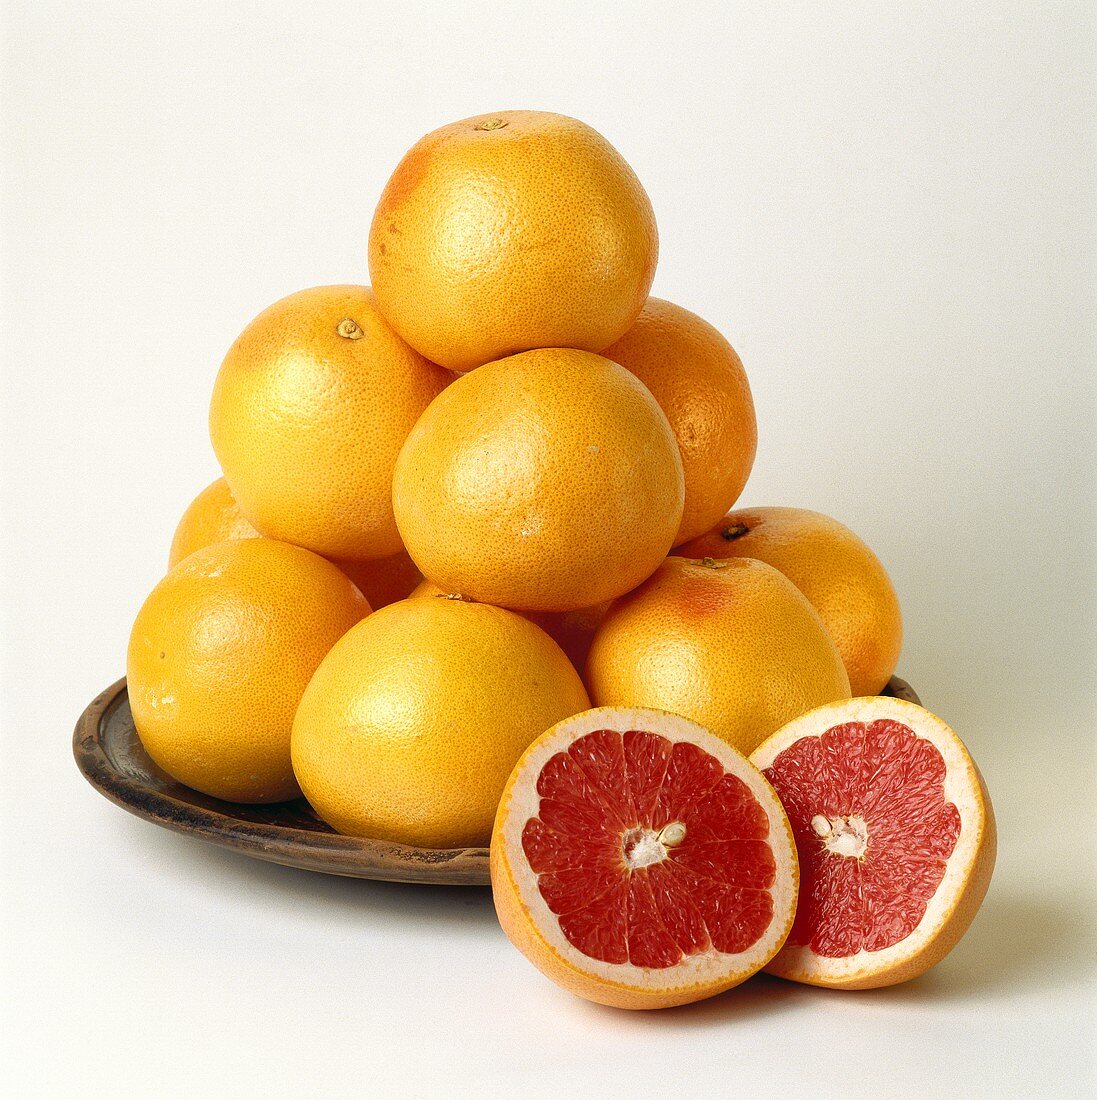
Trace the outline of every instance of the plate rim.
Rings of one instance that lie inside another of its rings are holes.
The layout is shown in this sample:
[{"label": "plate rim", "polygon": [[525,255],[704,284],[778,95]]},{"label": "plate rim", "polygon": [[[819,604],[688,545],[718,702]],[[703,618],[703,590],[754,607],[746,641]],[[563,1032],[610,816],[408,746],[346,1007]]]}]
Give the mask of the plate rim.
[{"label": "plate rim", "polygon": [[450,849],[427,849],[374,839],[348,836],[331,831],[299,829],[289,824],[268,824],[245,821],[217,809],[200,807],[126,776],[111,763],[103,743],[103,727],[113,711],[128,697],[125,676],[95,696],[79,717],[73,735],[73,755],[78,768],[90,785],[107,799],[136,816],[170,830],[193,836],[250,856],[305,869],[344,876],[440,885],[488,885],[488,848],[478,846]]},{"label": "plate rim", "polygon": [[[348,836],[331,831],[299,829],[291,825],[248,822],[218,810],[195,805],[126,776],[111,763],[103,744],[102,730],[111,713],[129,696],[124,676],[99,693],[84,709],[76,724],[72,743],[73,757],[82,775],[97,792],[133,815],[174,832],[192,836],[251,857],[311,871],[358,878],[436,885],[488,886],[488,847],[476,846],[451,849],[428,849],[370,838]],[[893,675],[885,689],[893,696],[920,704],[918,694],[905,680]]]}]

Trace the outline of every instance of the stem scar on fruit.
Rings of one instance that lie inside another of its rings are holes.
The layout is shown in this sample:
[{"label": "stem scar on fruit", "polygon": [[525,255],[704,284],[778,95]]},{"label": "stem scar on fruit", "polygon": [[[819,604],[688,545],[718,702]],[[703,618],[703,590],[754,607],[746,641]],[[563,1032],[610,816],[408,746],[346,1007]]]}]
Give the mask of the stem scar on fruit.
[{"label": "stem scar on fruit", "polygon": [[364,334],[359,325],[352,318],[345,318],[337,325],[336,332],[342,337],[352,340],[357,340],[362,338]]},{"label": "stem scar on fruit", "polygon": [[507,126],[507,121],[499,118],[492,118],[476,125],[474,129],[481,131],[493,131]]},{"label": "stem scar on fruit", "polygon": [[749,529],[743,522],[723,528],[720,533],[722,538],[726,541],[731,542],[749,533]]}]

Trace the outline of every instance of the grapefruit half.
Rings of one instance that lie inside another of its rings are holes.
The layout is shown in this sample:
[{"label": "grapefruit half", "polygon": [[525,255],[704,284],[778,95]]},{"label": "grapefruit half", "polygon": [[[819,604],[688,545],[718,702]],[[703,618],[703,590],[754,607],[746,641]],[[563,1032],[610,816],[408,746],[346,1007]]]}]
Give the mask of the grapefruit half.
[{"label": "grapefruit half", "polygon": [[919,976],[946,955],[966,931],[988,889],[996,852],[995,822],[989,797],[977,768],[959,737],[941,720],[914,703],[877,696],[822,706],[792,721],[760,745],[750,757],[779,793],[796,838],[802,879],[796,921],[785,945],[766,970],[788,979],[834,988],[865,989],[894,984]]},{"label": "grapefruit half", "polygon": [[774,957],[792,926],[798,879],[796,851],[787,820],[773,789],[745,757],[707,730],[683,718],[654,710],[604,707],[590,710],[558,723],[531,745],[513,771],[500,803],[491,844],[491,874],[496,910],[506,935],[542,972],[576,995],[614,1007],[644,1009],[680,1005],[714,995],[745,980]]}]

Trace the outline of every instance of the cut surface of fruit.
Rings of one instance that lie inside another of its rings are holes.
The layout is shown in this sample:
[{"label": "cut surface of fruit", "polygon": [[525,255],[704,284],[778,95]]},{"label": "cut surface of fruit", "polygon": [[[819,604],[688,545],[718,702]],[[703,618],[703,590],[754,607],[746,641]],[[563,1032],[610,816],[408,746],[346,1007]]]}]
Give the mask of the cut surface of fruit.
[{"label": "cut surface of fruit", "polygon": [[799,852],[802,886],[796,921],[785,947],[769,967],[774,974],[813,984],[862,989],[891,984],[917,976],[942,958],[966,930],[988,887],[996,851],[993,813],[981,777],[961,741],[945,723],[914,703],[888,698],[863,698],[819,708],[789,724],[760,746],[751,758],[773,784],[789,816]]},{"label": "cut surface of fruit", "polygon": [[149,756],[176,780],[215,798],[246,803],[270,803],[301,797],[290,759],[291,728],[301,697],[324,656],[346,632],[371,612],[369,604],[347,576],[333,564],[305,549],[257,536],[219,542],[190,553],[157,584],[144,603],[133,626],[127,656],[128,697],[136,729]]},{"label": "cut surface of fruit", "polygon": [[789,930],[796,897],[797,865],[790,829],[772,788],[741,754],[695,723],[658,711],[600,707],[561,722],[531,746],[514,771],[500,804],[491,850],[493,892],[501,923],[512,940],[544,973],[580,996],[619,1008],[655,1008],[687,1003],[731,988],[763,966],[779,948]]}]

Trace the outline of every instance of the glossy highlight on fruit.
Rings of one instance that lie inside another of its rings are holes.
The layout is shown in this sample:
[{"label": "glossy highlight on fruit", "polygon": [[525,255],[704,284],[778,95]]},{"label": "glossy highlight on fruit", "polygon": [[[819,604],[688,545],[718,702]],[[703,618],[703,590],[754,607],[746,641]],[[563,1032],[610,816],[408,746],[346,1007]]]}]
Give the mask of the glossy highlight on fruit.
[{"label": "glossy highlight on fruit", "polygon": [[369,271],[382,313],[405,340],[427,358],[459,372],[529,349],[563,347],[599,352],[627,332],[643,306],[654,275],[659,247],[651,202],[629,165],[605,138],[580,121],[545,111],[503,111],[451,123],[423,137],[403,158],[382,193],[369,234]]},{"label": "glossy highlight on fruit", "polygon": [[773,784],[787,812],[799,850],[802,884],[796,920],[785,947],[767,968],[777,975],[812,984],[859,990],[913,979],[943,958],[965,932],[989,887],[996,849],[994,815],[983,781],[962,742],[945,723],[915,704],[891,698],[862,698],[817,709],[795,720],[757,748],[751,759]]},{"label": "glossy highlight on fruit", "polygon": [[534,965],[571,992],[603,1004],[627,1008],[655,1008],[687,1003],[721,992],[750,976],[775,954],[790,928],[796,894],[797,864],[787,820],[770,786],[741,755],[706,730],[678,716],[642,709],[598,708],[561,722],[536,742],[517,765],[501,800],[491,845],[492,884],[497,911],[505,932]]},{"label": "glossy highlight on fruit", "polygon": [[306,689],[293,724],[292,759],[301,788],[318,815],[339,832],[431,848],[448,848],[487,844],[500,794],[512,768],[527,746],[552,724],[590,706],[580,677],[556,643],[537,627],[512,611],[456,599],[418,598],[391,604],[352,629],[331,651]]},{"label": "glossy highlight on fruit", "polygon": [[242,513],[224,477],[217,479],[200,492],[187,507],[176,528],[169,551],[169,569],[194,551],[221,541],[260,537],[259,533]]}]

